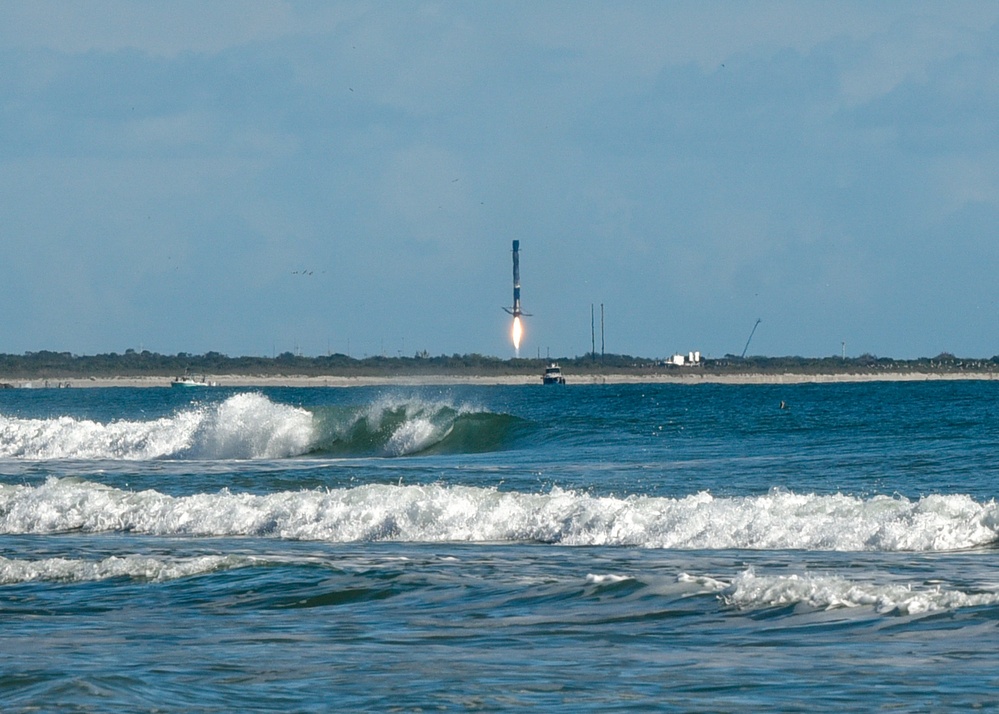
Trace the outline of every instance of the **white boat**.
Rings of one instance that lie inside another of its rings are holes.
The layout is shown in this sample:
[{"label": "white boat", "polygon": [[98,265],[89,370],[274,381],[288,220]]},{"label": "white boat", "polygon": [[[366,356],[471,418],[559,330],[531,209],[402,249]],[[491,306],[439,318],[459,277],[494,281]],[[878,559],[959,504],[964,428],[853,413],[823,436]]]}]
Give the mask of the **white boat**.
[{"label": "white boat", "polygon": [[555,384],[565,384],[565,379],[561,372],[560,368],[557,363],[552,362],[545,370],[542,380],[544,385]]},{"label": "white boat", "polygon": [[213,381],[209,381],[202,375],[199,379],[189,375],[186,375],[177,377],[171,381],[171,387],[214,387],[218,386],[218,383]]}]

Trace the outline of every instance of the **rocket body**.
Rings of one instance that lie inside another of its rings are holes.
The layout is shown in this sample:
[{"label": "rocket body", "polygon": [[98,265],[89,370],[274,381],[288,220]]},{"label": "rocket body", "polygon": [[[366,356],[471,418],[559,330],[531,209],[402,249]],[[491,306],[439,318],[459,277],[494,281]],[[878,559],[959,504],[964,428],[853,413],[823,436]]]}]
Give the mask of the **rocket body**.
[{"label": "rocket body", "polygon": [[526,314],[522,312],[521,305],[520,285],[519,262],[519,240],[512,240],[513,271],[513,308],[504,308],[507,312],[515,317],[519,317]]}]

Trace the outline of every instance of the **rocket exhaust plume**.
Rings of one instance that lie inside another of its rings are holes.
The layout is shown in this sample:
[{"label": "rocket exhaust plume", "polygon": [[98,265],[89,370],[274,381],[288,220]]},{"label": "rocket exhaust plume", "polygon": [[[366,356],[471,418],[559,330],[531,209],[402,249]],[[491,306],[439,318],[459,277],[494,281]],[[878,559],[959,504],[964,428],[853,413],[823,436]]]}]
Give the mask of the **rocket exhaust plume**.
[{"label": "rocket exhaust plume", "polygon": [[519,356],[519,350],[523,332],[520,316],[530,316],[522,311],[520,301],[519,249],[519,240],[513,240],[512,245],[513,267],[513,308],[503,308],[514,317],[511,335],[517,356]]}]

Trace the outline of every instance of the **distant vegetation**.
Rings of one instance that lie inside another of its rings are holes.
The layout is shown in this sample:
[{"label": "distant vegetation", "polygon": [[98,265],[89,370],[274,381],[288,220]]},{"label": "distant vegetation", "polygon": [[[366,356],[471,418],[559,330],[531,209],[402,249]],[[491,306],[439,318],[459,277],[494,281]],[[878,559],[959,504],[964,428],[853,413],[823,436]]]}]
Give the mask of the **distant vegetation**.
[{"label": "distant vegetation", "polygon": [[[163,355],[146,351],[127,350],[124,354],[114,353],[84,356],[61,352],[40,351],[16,355],[0,355],[0,379],[39,379],[159,376],[167,377],[186,374],[265,376],[314,376],[505,375],[540,374],[549,360],[537,359],[504,359],[476,354],[431,356],[422,353],[409,357],[368,357],[357,359],[342,354],[314,357],[303,357],[287,352],[275,357],[229,357],[220,353]],[[967,359],[944,353],[935,357],[903,360],[864,355],[855,358],[743,357],[728,355],[719,359],[706,359],[698,366],[674,367],[654,359],[611,354],[556,359],[567,374],[619,374],[640,375],[702,371],[714,374],[837,374],[999,372],[999,357]]]}]

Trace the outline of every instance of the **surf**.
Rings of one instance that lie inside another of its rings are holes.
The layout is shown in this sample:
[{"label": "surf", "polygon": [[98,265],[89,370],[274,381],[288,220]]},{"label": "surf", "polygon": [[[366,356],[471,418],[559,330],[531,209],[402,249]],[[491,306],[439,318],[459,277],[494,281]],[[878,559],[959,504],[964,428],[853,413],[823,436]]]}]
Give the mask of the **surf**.
[{"label": "surf", "polygon": [[207,459],[242,459],[281,458],[307,452],[312,438],[312,416],[306,410],[272,402],[261,394],[245,393],[231,396],[220,403],[193,404],[168,416],[144,421],[123,419],[106,422],[63,416],[48,418],[19,418],[0,415],[0,457],[33,460],[75,459],[82,460],[148,460],[178,458]]},{"label": "surf", "polygon": [[249,556],[225,555],[208,555],[177,558],[139,555],[109,556],[100,560],[56,557],[35,559],[13,559],[0,556],[0,585],[7,585],[32,582],[94,582],[113,579],[123,579],[153,582],[163,582],[237,568],[255,564],[258,560]]},{"label": "surf", "polygon": [[510,415],[493,413],[470,405],[439,401],[387,396],[367,405],[325,408],[317,410],[315,442],[311,451],[311,455],[396,457],[423,454],[481,453],[501,450],[512,445],[518,432],[526,427],[526,422]]},{"label": "surf", "polygon": [[221,460],[283,459],[308,455],[341,457],[364,456],[400,457],[421,454],[479,453],[507,448],[524,421],[514,417],[443,401],[384,397],[372,403],[345,407],[317,407],[312,409],[275,402],[259,392],[235,394],[215,403],[194,403],[167,416],[148,420],[114,420],[107,422],[64,416],[45,418],[23,418],[0,415],[0,458],[35,460],[77,459],[82,460],[137,460],[178,459]]},{"label": "surf", "polygon": [[728,582],[706,577],[696,577],[681,573],[680,581],[696,582],[716,592],[723,603],[741,611],[748,611],[790,607],[799,609],[826,610],[868,608],[879,614],[917,615],[980,606],[993,606],[999,603],[999,593],[992,589],[985,591],[971,591],[944,587],[941,583],[881,582],[859,581],[837,575],[805,573],[786,575],[759,575],[752,569],[747,569]]},{"label": "surf", "polygon": [[327,542],[531,542],[570,546],[617,546],[680,550],[766,550],[940,552],[987,547],[999,542],[999,508],[994,501],[979,503],[961,494],[927,496],[919,499],[780,493],[749,497],[715,498],[705,492],[681,498],[643,497],[599,497],[555,487],[548,492],[528,493],[470,486],[437,484],[417,485],[370,484],[349,488],[284,491],[263,495],[223,491],[174,497],[154,490],[134,492],[78,479],[49,477],[41,486],[0,485],[0,533],[13,535],[73,532],[122,532],[163,536],[223,537],[244,536]]}]

